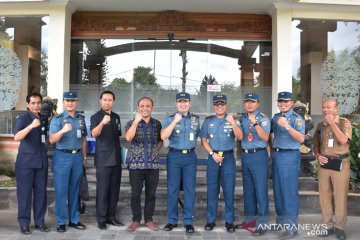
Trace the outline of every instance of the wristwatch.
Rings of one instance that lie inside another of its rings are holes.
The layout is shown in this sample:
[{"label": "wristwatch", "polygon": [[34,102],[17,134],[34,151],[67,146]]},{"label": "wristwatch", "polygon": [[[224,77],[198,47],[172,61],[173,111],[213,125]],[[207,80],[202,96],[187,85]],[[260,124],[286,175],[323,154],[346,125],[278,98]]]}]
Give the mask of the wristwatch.
[{"label": "wristwatch", "polygon": [[212,156],[214,153],[215,152],[211,151],[208,153]]},{"label": "wristwatch", "polygon": [[258,125],[259,125],[257,121],[253,124],[254,127]]},{"label": "wristwatch", "polygon": [[285,128],[287,131],[291,129],[291,126],[289,125],[288,124]]}]

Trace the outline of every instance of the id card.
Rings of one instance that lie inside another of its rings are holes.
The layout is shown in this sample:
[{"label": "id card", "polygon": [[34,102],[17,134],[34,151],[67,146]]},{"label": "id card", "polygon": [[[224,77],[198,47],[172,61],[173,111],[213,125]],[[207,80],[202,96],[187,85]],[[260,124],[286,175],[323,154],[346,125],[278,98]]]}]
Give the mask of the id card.
[{"label": "id card", "polygon": [[41,142],[44,143],[45,143],[45,135],[43,133],[41,136]]},{"label": "id card", "polygon": [[194,134],[195,133],[191,132],[189,138],[190,141],[194,141]]},{"label": "id card", "polygon": [[328,147],[330,148],[334,147],[334,140],[335,139],[331,138],[329,139],[328,140]]},{"label": "id card", "polygon": [[81,138],[81,130],[79,128],[77,131],[77,138]]}]

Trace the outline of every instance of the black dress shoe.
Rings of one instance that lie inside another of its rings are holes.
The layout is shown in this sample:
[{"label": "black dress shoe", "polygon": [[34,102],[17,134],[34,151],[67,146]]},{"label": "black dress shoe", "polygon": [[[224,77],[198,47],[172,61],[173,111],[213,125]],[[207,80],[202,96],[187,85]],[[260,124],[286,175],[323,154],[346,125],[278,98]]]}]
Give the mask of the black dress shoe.
[{"label": "black dress shoe", "polygon": [[69,227],[71,227],[75,228],[79,230],[85,230],[86,228],[86,226],[80,222],[76,223],[69,222]]},{"label": "black dress shoe", "polygon": [[231,233],[235,232],[235,228],[236,229],[234,225],[234,224],[225,223],[225,227],[227,231],[227,232]]},{"label": "black dress shoe", "polygon": [[58,225],[57,228],[57,232],[65,232],[66,230],[65,224],[61,224],[63,225]]},{"label": "black dress shoe", "polygon": [[280,239],[289,239],[295,237],[297,234],[297,232],[293,232],[287,231],[283,233],[280,237]]},{"label": "black dress shoe", "polygon": [[331,235],[334,234],[334,229],[326,229],[326,232],[325,229],[322,229],[320,233],[321,234],[316,235],[319,237],[326,237]]},{"label": "black dress shoe", "polygon": [[337,239],[342,240],[346,240],[347,238],[347,237],[344,230],[343,230],[336,228],[335,227],[334,231]]},{"label": "black dress shoe", "polygon": [[212,223],[207,223],[205,226],[205,230],[208,231],[212,231],[213,229],[216,225],[214,222]]},{"label": "black dress shoe", "polygon": [[250,228],[255,227],[255,221],[245,222],[244,220],[242,223],[235,225],[236,230],[237,229]]},{"label": "black dress shoe", "polygon": [[171,224],[169,223],[165,225],[164,230],[167,231],[172,231],[174,227],[175,229],[177,226],[177,224]]},{"label": "black dress shoe", "polygon": [[194,225],[189,224],[187,225],[185,225],[185,232],[188,233],[194,233],[195,231],[194,227],[192,226]]},{"label": "black dress shoe", "polygon": [[20,227],[20,229],[21,233],[26,235],[30,234],[30,230],[28,226],[26,227]]},{"label": "black dress shoe", "polygon": [[42,232],[48,232],[51,230],[44,224],[40,224],[42,225],[35,225],[35,228],[41,231]]},{"label": "black dress shoe", "polygon": [[100,230],[105,230],[106,228],[106,223],[102,222],[99,222],[98,224],[98,228],[102,229]]},{"label": "black dress shoe", "polygon": [[258,228],[252,233],[252,236],[261,236],[265,234],[267,230],[266,229]]},{"label": "black dress shoe", "polygon": [[115,226],[123,226],[125,225],[118,220],[116,219],[113,220],[109,220],[105,223]]}]

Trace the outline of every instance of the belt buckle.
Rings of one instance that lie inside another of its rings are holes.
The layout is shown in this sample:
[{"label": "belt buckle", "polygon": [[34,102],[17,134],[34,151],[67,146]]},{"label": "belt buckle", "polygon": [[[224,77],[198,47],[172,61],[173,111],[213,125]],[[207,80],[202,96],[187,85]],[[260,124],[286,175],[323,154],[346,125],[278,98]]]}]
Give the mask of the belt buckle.
[{"label": "belt buckle", "polygon": [[188,152],[188,150],[182,150],[182,154],[187,154]]},{"label": "belt buckle", "polygon": [[247,153],[249,152],[248,149],[245,149],[244,152]]},{"label": "belt buckle", "polygon": [[71,150],[72,155],[73,154],[76,154],[77,152],[77,150]]},{"label": "belt buckle", "polygon": [[221,151],[219,151],[218,154],[221,158],[223,156],[223,152]]}]

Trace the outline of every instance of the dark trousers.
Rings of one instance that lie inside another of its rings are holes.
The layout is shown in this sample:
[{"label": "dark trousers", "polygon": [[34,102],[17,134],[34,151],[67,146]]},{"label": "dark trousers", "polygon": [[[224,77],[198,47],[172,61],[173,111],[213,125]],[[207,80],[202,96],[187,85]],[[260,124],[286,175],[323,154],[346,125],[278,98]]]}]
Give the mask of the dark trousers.
[{"label": "dark trousers", "polygon": [[145,199],[144,214],[144,218],[145,222],[153,221],[153,216],[155,208],[156,196],[156,191],[159,179],[159,169],[143,169],[145,170],[129,169],[129,177],[132,190],[131,202],[131,206],[133,215],[132,222],[140,222],[142,217],[141,206],[141,196],[144,183],[145,183]]},{"label": "dark trousers", "polygon": [[31,205],[33,204],[34,221],[36,225],[42,225],[44,222],[44,217],[46,212],[47,206],[47,194],[46,189],[47,185],[48,169],[46,168],[37,169],[31,168],[20,168],[16,167],[17,196],[18,202],[18,222],[21,227],[26,227],[30,225],[31,219]]},{"label": "dark trousers", "polygon": [[122,170],[121,166],[112,166],[108,167],[96,167],[96,176],[97,180],[96,187],[96,216],[98,222],[106,222],[107,220],[111,221],[115,219],[116,213],[117,204],[119,196],[121,180]]}]

